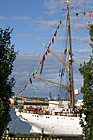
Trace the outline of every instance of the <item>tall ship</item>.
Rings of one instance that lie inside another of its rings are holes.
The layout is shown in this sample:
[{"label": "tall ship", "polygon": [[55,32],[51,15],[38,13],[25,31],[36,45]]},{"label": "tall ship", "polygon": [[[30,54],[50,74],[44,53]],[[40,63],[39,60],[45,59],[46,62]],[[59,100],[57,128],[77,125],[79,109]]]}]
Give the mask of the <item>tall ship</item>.
[{"label": "tall ship", "polygon": [[[41,43],[47,50],[47,52],[43,55],[40,74],[42,74],[43,66],[45,58],[46,53],[50,52],[51,53],[65,65],[65,69],[62,68],[60,72],[60,76],[61,80],[63,79],[62,77],[67,70],[68,76],[68,84],[67,86],[62,84],[62,82],[58,83],[45,79],[39,77],[38,78],[34,72],[31,76],[29,73],[29,76],[35,79],[35,78],[58,85],[59,87],[60,89],[61,87],[65,89],[64,92],[67,93],[68,93],[69,99],[70,100],[62,99],[46,101],[42,101],[30,99],[29,100],[37,102],[40,102],[48,104],[48,106],[45,110],[42,106],[39,108],[33,108],[28,110],[30,111],[19,112],[21,111],[16,110],[16,114],[21,120],[31,124],[32,127],[30,132],[33,133],[39,133],[55,135],[71,135],[73,136],[78,135],[82,135],[82,129],[80,123],[80,110],[77,111],[76,109],[74,93],[73,76],[73,67],[72,69],[73,61],[74,61],[72,57],[73,57],[71,42],[71,38],[70,21],[70,16],[69,12],[70,4],[69,0],[66,1],[68,2],[65,2],[67,6],[65,10],[67,10],[67,22],[68,34],[69,48],[67,48],[64,50],[64,54],[68,54],[68,61],[65,61],[62,59],[51,50],[50,47],[51,44],[49,44],[48,48],[45,44]],[[57,29],[54,35],[56,38]],[[26,99],[23,97],[19,97],[17,98]],[[60,20],[60,25],[62,24],[62,20]],[[30,82],[32,82],[32,80],[30,77]],[[78,94],[77,91],[76,89],[76,94]],[[53,37],[52,40],[53,42]],[[58,30],[58,27],[57,28]]]}]

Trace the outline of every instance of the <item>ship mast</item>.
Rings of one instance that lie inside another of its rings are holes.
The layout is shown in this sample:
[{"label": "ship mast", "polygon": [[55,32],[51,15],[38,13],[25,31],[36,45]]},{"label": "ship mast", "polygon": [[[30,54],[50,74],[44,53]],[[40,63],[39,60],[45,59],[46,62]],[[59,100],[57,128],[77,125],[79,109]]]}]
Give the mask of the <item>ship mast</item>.
[{"label": "ship mast", "polygon": [[72,63],[72,53],[71,40],[71,36],[70,25],[70,21],[69,8],[69,0],[67,0],[67,16],[68,26],[69,40],[69,75],[70,85],[70,89],[69,93],[70,91],[71,101],[72,107],[74,110],[74,96],[73,83],[73,76]]},{"label": "ship mast", "polygon": [[67,9],[61,9],[63,10],[67,10],[67,16],[68,26],[69,40],[69,65],[65,62],[58,56],[52,51],[48,48],[42,43],[40,43],[50,51],[52,52],[50,53],[52,53],[59,59],[64,63],[65,63],[66,66],[69,67],[69,79],[70,83],[69,81],[70,85],[69,87],[68,87],[58,83],[48,80],[38,77],[34,75],[30,75],[30,74],[28,75],[34,78],[41,79],[41,80],[49,82],[55,84],[59,85],[66,88],[68,92],[69,89],[69,92],[71,100],[71,106],[74,110],[74,98],[73,83],[73,77],[72,64],[73,60],[72,62],[72,51],[71,42],[71,38],[70,23],[69,8],[69,0],[67,0],[66,4],[67,2]]}]

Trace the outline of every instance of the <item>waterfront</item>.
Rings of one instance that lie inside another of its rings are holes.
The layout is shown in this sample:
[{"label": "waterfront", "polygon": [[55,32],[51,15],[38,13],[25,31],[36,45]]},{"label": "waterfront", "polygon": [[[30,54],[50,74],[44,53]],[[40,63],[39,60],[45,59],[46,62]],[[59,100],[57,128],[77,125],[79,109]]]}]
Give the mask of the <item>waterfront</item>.
[{"label": "waterfront", "polygon": [[31,128],[31,126],[27,123],[20,120],[16,115],[15,111],[13,110],[10,111],[11,116],[11,120],[8,125],[9,127],[10,134],[11,133],[29,133]]},{"label": "waterfront", "polygon": [[[34,140],[38,138],[40,136],[33,135],[35,136],[31,135],[27,134],[27,135],[22,134],[22,133],[26,133],[25,134],[30,132],[31,126],[29,124],[22,121],[17,117],[15,111],[13,110],[10,111],[11,119],[11,120],[8,125],[9,127],[10,134],[11,133],[15,133],[15,138],[12,138],[14,139],[17,138],[15,139],[20,139],[21,140],[23,138],[25,138],[26,140],[26,136],[28,140],[29,139],[32,137],[34,137]],[[54,139],[56,140],[57,139],[61,140],[59,139],[64,140],[82,140],[82,138],[80,137],[77,138],[77,137],[72,138],[74,137],[70,138],[72,137],[61,137],[63,138],[58,137],[56,138]],[[45,139],[47,140],[48,139],[49,140],[50,138],[51,137],[47,138]],[[52,138],[51,136],[52,140],[55,138],[53,136]],[[5,137],[4,139],[6,139]]]}]

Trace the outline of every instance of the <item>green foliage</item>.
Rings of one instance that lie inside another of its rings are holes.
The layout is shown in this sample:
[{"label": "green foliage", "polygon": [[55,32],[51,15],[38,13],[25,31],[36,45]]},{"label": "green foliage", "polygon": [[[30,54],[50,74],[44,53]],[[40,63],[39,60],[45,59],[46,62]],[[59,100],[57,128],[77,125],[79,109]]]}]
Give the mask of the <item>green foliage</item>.
[{"label": "green foliage", "polygon": [[[85,61],[83,67],[81,64],[80,71],[80,72],[83,76],[83,87],[81,88],[81,92],[84,94],[83,99],[84,104],[83,106],[82,113],[84,113],[85,117],[85,123],[81,118],[81,127],[83,128],[83,132],[85,136],[85,140],[93,140],[93,56],[90,56],[90,58],[89,62],[85,63]],[[89,33],[91,37],[90,38],[92,42],[93,40],[93,24],[90,24],[88,25],[89,29]],[[92,47],[93,47],[92,43],[91,46]]]},{"label": "green foliage", "polygon": [[11,76],[11,75],[13,68],[13,63],[16,57],[16,53],[14,51],[14,45],[11,46],[11,34],[13,29],[10,30],[10,27],[8,27],[4,30],[3,31],[0,27],[0,136],[1,136],[6,127],[8,123],[11,119],[9,113],[10,108],[9,105],[10,101],[9,103],[9,98],[13,95],[15,94],[12,92],[12,88],[14,85],[15,81],[14,77]]},{"label": "green foliage", "polygon": [[[89,24],[88,26],[90,37],[90,39],[93,43],[93,24]],[[92,48],[93,48],[93,44],[90,44]],[[92,51],[93,53],[93,50]]]}]

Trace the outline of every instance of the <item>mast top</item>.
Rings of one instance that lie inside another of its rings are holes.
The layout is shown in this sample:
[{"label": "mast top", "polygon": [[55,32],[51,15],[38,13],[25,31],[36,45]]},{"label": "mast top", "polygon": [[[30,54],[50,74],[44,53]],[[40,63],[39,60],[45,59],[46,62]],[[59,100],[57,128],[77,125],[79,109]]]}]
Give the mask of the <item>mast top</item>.
[{"label": "mast top", "polygon": [[65,1],[68,3],[72,3],[68,1],[70,0]]}]

